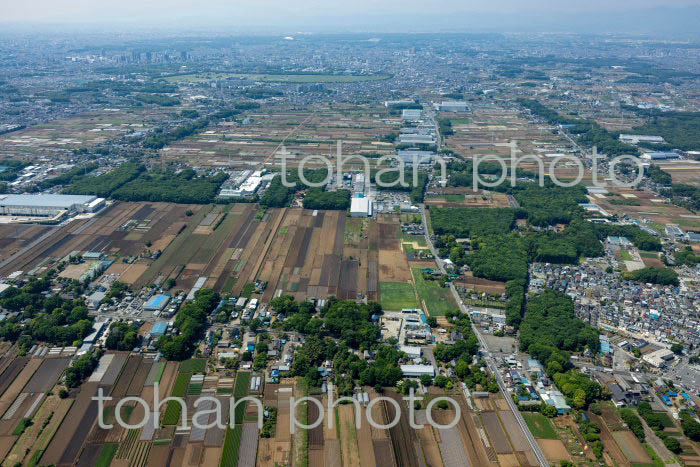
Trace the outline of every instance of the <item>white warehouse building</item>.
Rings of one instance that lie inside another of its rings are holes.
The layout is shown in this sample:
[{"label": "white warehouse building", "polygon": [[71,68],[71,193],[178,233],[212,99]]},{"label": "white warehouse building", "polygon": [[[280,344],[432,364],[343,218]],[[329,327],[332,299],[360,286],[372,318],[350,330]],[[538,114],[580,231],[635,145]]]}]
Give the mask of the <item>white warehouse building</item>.
[{"label": "white warehouse building", "polygon": [[350,213],[351,217],[372,217],[372,201],[368,198],[363,198],[355,197],[351,199],[351,204]]},{"label": "white warehouse building", "polygon": [[105,199],[93,196],[71,195],[43,194],[11,194],[9,195],[0,195],[0,215],[36,216],[47,217],[52,217],[58,214],[62,211],[72,211],[81,213],[90,212],[95,212],[104,206]]},{"label": "white warehouse building", "polygon": [[400,365],[402,372],[404,377],[419,377],[425,374],[433,377],[435,376],[435,368],[431,365]]},{"label": "white warehouse building", "polygon": [[439,110],[445,112],[466,112],[468,109],[467,103],[462,101],[443,101],[439,106]]}]

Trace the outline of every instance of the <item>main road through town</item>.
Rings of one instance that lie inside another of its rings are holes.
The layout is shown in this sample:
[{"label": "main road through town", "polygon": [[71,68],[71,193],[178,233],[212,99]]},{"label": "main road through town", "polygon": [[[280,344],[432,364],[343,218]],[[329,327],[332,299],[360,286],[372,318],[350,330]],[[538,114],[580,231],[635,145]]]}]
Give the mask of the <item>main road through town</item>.
[{"label": "main road through town", "polygon": [[[504,397],[526,437],[534,453],[542,467],[548,467],[549,463],[543,453],[529,429],[511,397],[506,389],[504,382],[488,347],[483,337],[476,326],[472,325],[473,331],[477,337],[481,346],[484,350],[485,356],[484,358],[490,371],[494,376]],[[422,203],[420,206],[423,224],[425,227],[425,234],[427,245],[430,249],[441,273],[445,274],[444,265],[437,252],[432,242],[429,231],[425,210],[425,206]],[[462,312],[468,314],[468,310],[464,305],[453,283],[451,281],[449,285],[455,300]]]}]

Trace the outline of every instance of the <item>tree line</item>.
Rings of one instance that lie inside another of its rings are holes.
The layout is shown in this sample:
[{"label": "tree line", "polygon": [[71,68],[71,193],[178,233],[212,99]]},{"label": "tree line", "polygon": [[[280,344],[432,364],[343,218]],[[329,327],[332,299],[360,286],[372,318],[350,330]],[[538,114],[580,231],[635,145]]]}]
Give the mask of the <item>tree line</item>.
[{"label": "tree line", "polygon": [[216,307],[220,300],[219,294],[209,289],[201,289],[195,293],[194,300],[183,305],[176,315],[174,325],[175,332],[171,335],[164,335],[157,341],[156,346],[166,359],[182,361],[191,358],[196,348],[197,344],[203,336],[208,316]]},{"label": "tree line", "polygon": [[[16,343],[22,352],[28,351],[35,342],[44,342],[55,345],[67,346],[76,345],[86,336],[91,333],[94,320],[89,314],[81,299],[66,299],[56,294],[50,294],[51,279],[56,273],[49,273],[40,279],[31,279],[23,287],[11,287],[4,291],[0,297],[0,308],[17,314],[0,322],[0,339]],[[64,291],[82,292],[82,286],[76,283],[66,284]]]},{"label": "tree line", "polygon": [[[375,302],[364,304],[330,297],[318,314],[313,304],[307,301],[300,303],[290,296],[281,296],[272,300],[270,305],[278,314],[277,326],[284,330],[298,332],[307,336],[304,345],[298,348],[290,370],[291,375],[305,378],[308,383],[317,387],[321,384],[318,368],[328,359],[334,362],[334,383],[341,395],[351,395],[357,382],[363,385],[376,386],[379,390],[383,387],[396,385],[403,375],[398,363],[402,359],[406,359],[405,354],[390,346],[380,343],[380,329],[371,318],[382,314],[381,306]],[[362,360],[352,350],[367,350],[374,353],[374,361]]]},{"label": "tree line", "polygon": [[[266,208],[276,207],[279,208],[288,206],[291,202],[297,192],[308,188],[301,180],[298,175],[298,170],[294,169],[289,169],[286,174],[287,183],[295,185],[288,187],[284,186],[281,177],[277,176],[273,179],[260,199],[260,205]],[[303,173],[306,180],[312,183],[319,183],[326,179],[328,175],[328,170],[324,168],[322,169],[305,169]],[[315,190],[320,192],[320,189]]]},{"label": "tree line", "polygon": [[344,211],[350,208],[351,200],[351,194],[349,190],[339,190],[332,192],[328,192],[315,189],[314,190],[310,190],[303,200],[303,206],[305,209],[322,210],[340,210]]},{"label": "tree line", "polygon": [[460,238],[505,234],[509,232],[514,228],[517,210],[512,208],[438,208],[432,207],[430,211],[431,226],[436,235],[453,235]]},{"label": "tree line", "polygon": [[178,127],[168,132],[164,133],[159,130],[155,130],[154,134],[144,139],[142,143],[143,147],[151,149],[160,149],[171,143],[188,137],[196,133],[210,124],[219,120],[230,118],[240,113],[240,110],[232,109],[225,109],[213,113],[209,116],[200,118],[191,123]]},{"label": "tree line", "polygon": [[601,386],[573,368],[570,362],[570,352],[580,352],[587,349],[596,354],[599,350],[599,339],[597,330],[579,320],[575,315],[573,300],[559,291],[547,290],[540,295],[528,300],[524,317],[520,326],[520,349],[528,353],[542,363],[547,373],[552,377],[559,388],[573,407],[579,409],[585,408],[593,401],[604,397],[604,392]]},{"label": "tree line", "polygon": [[564,125],[569,126],[568,131],[577,136],[578,142],[587,147],[591,147],[596,146],[601,153],[614,157],[624,154],[639,155],[638,149],[633,145],[621,142],[617,137],[593,120],[570,117],[564,116],[540,103],[539,100],[520,98],[516,101],[521,105],[526,108],[534,115],[539,117],[553,125]]},{"label": "tree line", "polygon": [[45,190],[52,187],[60,185],[67,185],[95,170],[99,167],[97,163],[88,163],[88,164],[77,166],[66,172],[55,177],[50,178],[39,183],[38,188],[42,190]]},{"label": "tree line", "polygon": [[214,201],[223,182],[227,179],[228,175],[222,172],[212,176],[196,176],[195,170],[189,169],[176,173],[170,170],[156,169],[152,171],[141,173],[138,177],[115,190],[111,195],[115,199],[126,201],[170,202],[184,204],[206,204]]},{"label": "tree line", "polygon": [[664,267],[650,266],[638,270],[623,272],[623,279],[636,281],[645,283],[649,283],[661,285],[679,285],[678,274],[672,269]]},{"label": "tree line", "polygon": [[76,179],[62,191],[66,194],[85,195],[92,195],[102,197],[107,197],[120,187],[134,179],[147,169],[144,165],[136,162],[126,162],[107,173],[97,176],[83,176]]}]

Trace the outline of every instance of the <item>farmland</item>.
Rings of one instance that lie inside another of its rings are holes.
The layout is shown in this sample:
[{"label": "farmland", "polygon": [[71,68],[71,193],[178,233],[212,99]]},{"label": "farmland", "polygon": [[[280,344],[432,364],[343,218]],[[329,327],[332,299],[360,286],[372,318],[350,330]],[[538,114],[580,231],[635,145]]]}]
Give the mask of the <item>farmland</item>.
[{"label": "farmland", "polygon": [[[383,140],[396,129],[388,123],[390,119],[385,108],[371,108],[352,106],[331,107],[321,104],[304,110],[279,106],[263,106],[246,112],[249,122],[245,124],[238,122],[219,122],[196,134],[172,143],[159,151],[160,158],[165,161],[187,161],[193,165],[214,167],[247,168],[252,163],[274,166],[280,164],[279,155],[283,153],[301,155],[328,155],[335,150],[336,141],[343,140],[343,153],[348,154],[368,154],[374,157],[378,154],[390,154],[394,145]],[[365,78],[361,76],[340,76],[330,77],[354,80]],[[295,157],[287,160],[288,166],[296,167]],[[351,168],[357,161],[347,164]]]},{"label": "farmland", "polygon": [[526,422],[529,429],[536,438],[545,439],[559,439],[559,437],[551,423],[545,416],[538,413],[529,413],[525,412],[522,415]]},{"label": "farmland", "polygon": [[68,118],[62,118],[4,135],[0,135],[0,150],[4,154],[10,155],[20,159],[25,159],[48,154],[59,160],[67,157],[66,150],[82,147],[90,147],[141,130],[149,129],[168,118],[170,113],[164,110],[131,108],[133,109],[115,109],[87,112]]},{"label": "farmland", "polygon": [[[178,205],[165,203],[115,203],[93,218],[78,220],[59,228],[48,229],[44,235],[36,233],[31,234],[23,248],[8,256],[3,256],[0,265],[0,273],[7,274],[19,270],[33,269],[42,262],[42,267],[46,267],[76,251],[86,252],[91,251],[123,258],[141,255],[147,250],[165,250],[170,243],[188,223],[189,217],[185,214],[188,210],[199,211],[199,206]],[[130,263],[115,264],[109,274],[117,273],[125,283],[135,283],[153,260],[144,259]]]},{"label": "farmland", "polygon": [[422,304],[430,316],[443,316],[448,310],[452,310],[456,308],[453,298],[448,288],[441,287],[437,281],[433,280],[426,280],[421,272],[421,268],[413,267],[412,272],[417,292]]},{"label": "farmland", "polygon": [[415,297],[415,293],[412,285],[409,283],[380,282],[380,286],[381,304],[384,309],[398,311],[405,309],[417,308],[418,305]]}]

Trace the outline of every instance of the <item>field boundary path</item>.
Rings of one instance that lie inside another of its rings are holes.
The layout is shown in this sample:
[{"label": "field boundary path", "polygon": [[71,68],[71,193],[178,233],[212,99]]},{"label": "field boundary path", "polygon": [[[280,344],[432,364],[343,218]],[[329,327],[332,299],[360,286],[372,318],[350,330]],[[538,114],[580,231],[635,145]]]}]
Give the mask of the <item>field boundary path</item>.
[{"label": "field boundary path", "polygon": [[644,426],[645,438],[647,442],[654,450],[664,463],[666,466],[673,467],[681,467],[676,458],[666,447],[661,440],[656,435],[647,424],[645,420],[640,416],[639,418]]}]

